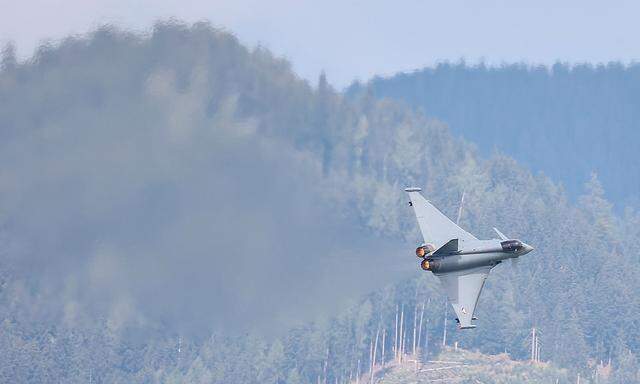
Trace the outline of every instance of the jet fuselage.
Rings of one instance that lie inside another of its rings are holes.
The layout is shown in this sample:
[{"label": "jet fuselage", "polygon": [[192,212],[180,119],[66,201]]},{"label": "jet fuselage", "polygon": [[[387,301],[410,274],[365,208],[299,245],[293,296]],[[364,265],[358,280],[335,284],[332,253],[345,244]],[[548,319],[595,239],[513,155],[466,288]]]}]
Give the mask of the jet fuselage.
[{"label": "jet fuselage", "polygon": [[437,274],[466,270],[486,266],[492,267],[507,259],[516,258],[530,252],[533,248],[526,244],[518,240],[507,240],[503,241],[497,240],[480,240],[482,241],[467,242],[461,245],[460,250],[447,254],[434,255],[426,257],[430,271]]},{"label": "jet fuselage", "polygon": [[492,268],[506,259],[516,260],[521,256],[532,251],[532,247],[518,240],[509,238],[497,229],[493,228],[498,235],[500,239],[480,240],[453,222],[420,194],[421,188],[410,187],[405,189],[410,199],[409,205],[413,208],[424,243],[416,248],[415,253],[421,260],[420,264],[422,269],[433,272],[441,282],[456,316],[460,329],[466,329],[475,328],[473,321],[479,297],[485,282]]}]

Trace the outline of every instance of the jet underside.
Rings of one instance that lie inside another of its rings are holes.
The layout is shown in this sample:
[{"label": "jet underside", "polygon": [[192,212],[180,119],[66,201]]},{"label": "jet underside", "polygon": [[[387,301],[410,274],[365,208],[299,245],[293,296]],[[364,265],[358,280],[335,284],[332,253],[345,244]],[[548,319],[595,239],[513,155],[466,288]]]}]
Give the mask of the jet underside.
[{"label": "jet underside", "polygon": [[413,208],[425,242],[416,249],[416,255],[422,259],[421,265],[423,269],[430,271],[439,278],[456,314],[461,329],[476,327],[472,323],[478,300],[485,281],[493,267],[507,259],[515,259],[531,251],[532,247],[516,239],[509,239],[496,229],[501,239],[479,240],[450,220],[421,195],[419,188],[406,188],[411,200],[410,204]]}]

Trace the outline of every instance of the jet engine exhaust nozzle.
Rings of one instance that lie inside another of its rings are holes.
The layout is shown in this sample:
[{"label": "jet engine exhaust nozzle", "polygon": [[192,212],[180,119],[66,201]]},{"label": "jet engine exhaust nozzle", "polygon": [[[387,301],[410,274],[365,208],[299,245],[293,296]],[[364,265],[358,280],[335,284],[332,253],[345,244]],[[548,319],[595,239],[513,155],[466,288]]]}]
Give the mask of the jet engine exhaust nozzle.
[{"label": "jet engine exhaust nozzle", "polygon": [[424,258],[429,255],[435,251],[435,247],[432,243],[428,243],[417,247],[415,252],[416,256],[420,258]]}]

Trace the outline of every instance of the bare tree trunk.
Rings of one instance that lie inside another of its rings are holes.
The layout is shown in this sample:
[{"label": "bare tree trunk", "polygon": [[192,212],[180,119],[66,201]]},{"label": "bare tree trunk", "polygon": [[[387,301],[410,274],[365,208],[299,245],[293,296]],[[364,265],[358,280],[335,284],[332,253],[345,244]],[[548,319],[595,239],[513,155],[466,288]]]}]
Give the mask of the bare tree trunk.
[{"label": "bare tree trunk", "polygon": [[384,369],[385,363],[385,354],[386,336],[386,328],[383,329],[382,342],[381,361],[381,365]]},{"label": "bare tree trunk", "polygon": [[401,360],[404,361],[405,356],[407,352],[406,341],[407,343],[407,328],[405,323],[403,334],[402,342],[402,346],[401,350],[402,354]]},{"label": "bare tree trunk", "polygon": [[[429,351],[429,334],[427,330],[425,333],[425,337],[424,354],[425,358],[428,357]],[[427,323],[428,325],[428,320]],[[428,329],[428,326],[427,327]]]},{"label": "bare tree trunk", "polygon": [[534,362],[535,362],[535,349],[536,339],[536,335],[535,331],[536,331],[535,327],[532,327],[531,340],[531,361]]},{"label": "bare tree trunk", "polygon": [[442,345],[443,347],[446,346],[447,327],[447,301],[445,300],[444,319],[443,336]]},{"label": "bare tree trunk", "polygon": [[398,356],[398,323],[399,307],[400,306],[396,305],[395,328],[394,345],[394,360],[397,360]]},{"label": "bare tree trunk", "polygon": [[372,337],[370,341],[370,346],[369,363],[370,361],[369,368],[369,373],[371,374],[373,370],[373,334]]},{"label": "bare tree trunk", "polygon": [[402,334],[401,343],[401,349],[400,347],[401,355],[400,359],[403,363],[406,356],[407,351],[406,347],[407,335],[407,330],[406,319],[404,319],[401,325],[403,330]]},{"label": "bare tree trunk", "polygon": [[[424,313],[425,305],[424,301],[423,301],[421,309],[419,324],[418,329],[418,342],[417,340],[418,350],[420,347],[421,339],[423,324],[423,317]],[[414,353],[416,352],[415,350]]]},{"label": "bare tree trunk", "polygon": [[329,350],[327,347],[326,358],[324,363],[323,372],[324,378],[323,383],[326,384],[327,382],[327,371],[329,356]]},{"label": "bare tree trunk", "polygon": [[404,337],[404,304],[402,304],[400,318],[400,341],[399,339],[400,349],[398,354],[398,358],[399,362],[402,362],[402,355],[404,352],[404,347],[403,343]]},{"label": "bare tree trunk", "polygon": [[374,378],[375,365],[377,350],[378,341],[380,330],[379,326],[376,333],[375,341],[373,347],[372,360],[371,369],[370,380],[370,384],[373,384]]},{"label": "bare tree trunk", "polygon": [[356,380],[356,384],[359,384],[360,374],[360,359],[357,360],[357,365]]},{"label": "bare tree trunk", "polygon": [[413,328],[412,348],[412,353],[415,357],[416,353],[416,349],[417,325],[417,302],[414,306]]},{"label": "bare tree trunk", "polygon": [[459,209],[457,217],[456,224],[459,224],[459,222],[461,218],[463,208],[465,193],[465,191],[463,191],[461,198],[461,203],[460,201]]},{"label": "bare tree trunk", "polygon": [[379,336],[380,332],[380,328],[378,327],[376,332],[376,336],[374,344],[373,355],[373,366],[375,369],[377,353]]}]

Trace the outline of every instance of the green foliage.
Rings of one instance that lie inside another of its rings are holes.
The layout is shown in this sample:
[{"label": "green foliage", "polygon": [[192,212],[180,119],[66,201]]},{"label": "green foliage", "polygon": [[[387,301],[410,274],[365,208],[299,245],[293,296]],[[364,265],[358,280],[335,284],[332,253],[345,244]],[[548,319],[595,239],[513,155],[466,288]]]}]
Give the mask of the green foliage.
[{"label": "green foliage", "polygon": [[[154,159],[140,159],[139,164],[112,164],[118,173],[133,169],[160,173],[185,154],[180,145],[186,143],[195,156],[221,150],[222,146],[203,147],[200,138],[211,137],[257,145],[270,145],[295,157],[315,180],[324,200],[313,203],[343,214],[364,231],[389,241],[420,242],[419,235],[401,187],[418,184],[445,213],[455,217],[461,192],[466,191],[461,225],[482,237],[490,237],[492,225],[535,246],[537,251],[524,259],[516,270],[506,265],[495,268],[479,304],[477,330],[458,333],[435,278],[420,272],[408,246],[398,252],[397,264],[415,272],[405,273],[397,283],[383,285],[328,320],[298,325],[278,337],[215,331],[207,338],[180,338],[166,326],[152,324],[141,342],[121,331],[115,318],[73,319],[73,303],[65,303],[68,317],[46,303],[49,296],[6,272],[21,251],[3,246],[0,303],[0,382],[93,382],[308,383],[345,381],[369,370],[371,343],[385,331],[385,361],[393,360],[396,310],[404,308],[405,351],[412,349],[414,315],[425,305],[421,344],[423,359],[438,352],[446,315],[448,319],[448,342],[494,355],[506,351],[515,359],[528,359],[527,337],[533,325],[541,331],[541,358],[582,372],[590,360],[614,359],[615,381],[636,378],[635,357],[640,350],[638,243],[639,214],[629,209],[622,218],[613,213],[595,176],[576,206],[570,202],[561,188],[542,175],[535,176],[506,156],[480,157],[472,145],[451,135],[445,125],[389,100],[376,100],[366,91],[349,99],[333,91],[323,74],[316,89],[294,76],[288,63],[262,49],[246,50],[233,36],[201,23],[191,26],[169,23],[157,25],[148,37],[103,28],[88,38],[69,38],[56,47],[42,47],[32,61],[13,65],[9,50],[0,77],[0,139],[7,143],[22,135],[30,138],[21,150],[36,151],[42,143],[80,122],[96,141],[116,126],[128,127],[120,144],[141,132],[176,143],[175,152],[158,154]],[[53,141],[57,145],[73,148],[73,143]],[[382,344],[380,339],[376,358],[380,364]],[[369,277],[353,277],[356,285]],[[615,354],[621,344],[628,349]]]},{"label": "green foliage", "polygon": [[640,111],[637,107],[637,91],[640,84],[640,65],[636,63],[627,65],[617,62],[596,65],[586,64],[572,65],[557,63],[552,66],[532,66],[524,64],[507,64],[499,66],[469,65],[463,61],[458,63],[447,63],[389,77],[377,77],[364,85],[355,82],[347,92],[352,95],[364,92],[379,98],[390,98],[402,101],[448,123],[454,133],[462,135],[478,146],[486,156],[497,150],[506,153],[536,172],[541,171],[564,184],[572,198],[579,195],[583,185],[595,170],[601,178],[607,194],[620,209],[627,203],[638,207],[640,191],[640,163],[628,144],[637,142],[640,138]]},{"label": "green foliage", "polygon": [[619,354],[619,356],[617,367],[612,376],[607,382],[609,384],[617,384],[638,382],[640,379],[640,371],[638,367],[638,361],[636,356],[630,351],[626,349],[622,349]]}]

